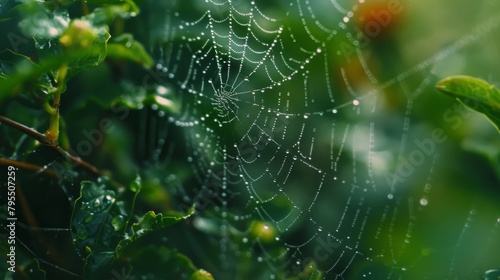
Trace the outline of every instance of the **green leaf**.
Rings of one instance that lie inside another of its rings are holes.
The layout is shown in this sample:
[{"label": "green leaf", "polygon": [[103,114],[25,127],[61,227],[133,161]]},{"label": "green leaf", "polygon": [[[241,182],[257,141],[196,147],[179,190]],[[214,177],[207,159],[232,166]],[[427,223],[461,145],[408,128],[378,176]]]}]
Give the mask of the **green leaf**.
[{"label": "green leaf", "polygon": [[89,21],[85,19],[76,19],[71,21],[70,25],[68,27],[63,33],[59,39],[59,43],[61,46],[63,52],[66,56],[72,58],[68,62],[68,76],[71,77],[75,75],[79,72],[87,68],[99,65],[105,59],[107,51],[107,42],[111,36],[107,31],[107,27],[101,27],[94,25]]},{"label": "green leaf", "polygon": [[97,38],[98,33],[103,32],[92,26],[92,24],[87,20],[78,19],[74,19],[64,31],[59,39],[61,46],[65,49],[84,49],[88,48],[93,45]]},{"label": "green leaf", "polygon": [[[178,212],[170,212],[163,214],[156,214],[151,211],[145,214],[141,220],[132,226],[132,235],[128,238],[120,242],[116,250],[117,259],[122,260],[127,260],[127,263],[132,265],[133,268],[131,273],[133,276],[140,275],[149,279],[176,279],[189,280],[196,271],[196,268],[189,258],[173,249],[164,247],[164,242],[159,242],[159,238],[148,239],[143,237],[149,234],[158,237],[158,234],[163,235],[160,231],[182,221],[187,219],[194,214],[194,206],[188,210],[186,214]],[[211,278],[194,278],[197,279],[213,279]]]},{"label": "green leaf", "polygon": [[16,7],[23,19],[19,22],[19,26],[26,37],[34,37],[40,39],[51,39],[59,37],[68,25],[69,21],[69,15],[66,9],[61,9],[51,10],[44,5],[44,2],[36,1],[24,1],[24,3],[19,5]]},{"label": "green leaf", "polygon": [[195,271],[191,276],[189,280],[214,280],[213,276],[208,272],[202,269],[198,269],[200,270]]},{"label": "green leaf", "polygon": [[440,81],[436,84],[436,88],[448,95],[456,98],[465,105],[483,114],[492,122],[500,133],[500,91],[492,85],[485,81],[477,78],[466,76],[451,76]]},{"label": "green leaf", "polygon": [[141,87],[134,88],[129,86],[121,96],[112,102],[112,106],[122,106],[131,109],[140,109],[144,106],[151,105],[149,106],[154,106],[163,111],[167,112],[178,113],[180,110],[176,102],[171,99],[172,95],[170,93],[172,89],[162,86],[157,86],[155,92],[148,92],[145,88]]},{"label": "green leaf", "polygon": [[123,0],[125,1],[113,0],[102,1],[96,0],[89,0],[88,3],[105,5],[102,7],[96,8],[93,12],[85,17],[88,20],[93,24],[97,26],[107,25],[111,23],[117,17],[126,19],[127,18],[136,16],[140,12],[137,6],[132,0]]},{"label": "green leaf", "polygon": [[500,279],[500,269],[492,269],[485,272],[482,278],[484,280],[495,280]]},{"label": "green leaf", "polygon": [[147,68],[151,68],[153,64],[153,60],[146,51],[141,43],[135,41],[131,34],[123,34],[115,38],[113,38],[112,42],[108,44],[108,57],[119,59],[129,60],[143,65]]},{"label": "green leaf", "polygon": [[[46,73],[53,69],[56,69],[65,63],[64,57],[61,56],[52,58],[45,60],[40,64],[35,63],[25,56],[14,54],[20,57],[24,57],[24,59],[19,59],[15,64],[11,66],[8,72],[4,74],[6,78],[0,84],[0,101],[4,98],[10,95],[14,95],[27,89],[28,91],[37,89],[46,90],[48,92],[54,89],[51,84],[49,79],[47,79]],[[5,51],[0,54],[1,57],[5,58],[4,54],[9,55],[5,53],[12,51]],[[2,64],[2,70],[5,71],[6,65]]]},{"label": "green leaf", "polygon": [[[62,32],[60,37],[50,39],[46,38],[34,37],[35,43],[39,57],[39,64],[44,66],[42,72],[48,72],[54,79],[59,76],[57,72],[60,65],[67,64],[67,78],[69,79],[81,71],[87,68],[99,65],[106,58],[106,44],[110,36],[105,27],[94,27],[88,21],[76,19],[71,21],[68,27]],[[39,73],[38,71],[34,71],[33,76],[37,76],[44,73]]]},{"label": "green leaf", "polygon": [[[26,80],[23,84],[18,84],[16,92],[23,91],[28,94],[21,96],[26,100],[23,100],[37,106],[33,108],[39,108],[40,101],[44,99],[47,95],[52,93],[56,89],[53,85],[48,75],[41,75],[38,77],[34,77],[30,80]],[[22,72],[26,69],[39,67],[29,57],[12,51],[7,49],[7,50],[0,51],[0,70],[4,72],[5,81],[0,86],[1,89],[4,85],[8,85],[10,81],[9,76],[13,72]],[[30,106],[31,104],[27,104],[25,105]]]},{"label": "green leaf", "polygon": [[[136,198],[142,187],[141,179],[138,177],[130,183],[129,187],[125,190],[118,192],[110,180],[105,177],[99,177],[96,182],[83,181],[81,185],[81,195],[75,202],[72,220],[71,230],[75,246],[79,254],[85,257],[85,274],[87,278],[97,279],[108,275],[112,268],[117,266],[122,253],[133,244],[139,244],[135,242],[147,234],[167,227],[189,218],[194,212],[194,206],[185,214],[177,212],[171,212],[163,214],[156,214],[151,211],[145,214],[142,219],[131,227],[132,235],[127,238],[125,233],[129,228],[129,224]],[[159,250],[155,246],[145,255],[141,253],[144,248],[140,247],[129,250],[126,259],[133,261],[134,270],[152,263],[143,261],[147,256],[159,255],[153,259],[156,267],[166,266],[167,262],[170,269],[166,271],[161,268],[163,274],[158,274],[157,277],[163,276],[167,273],[175,276],[188,275],[178,279],[185,279],[194,272],[195,267],[187,257],[170,250]],[[164,259],[166,262],[158,263],[158,259]]]},{"label": "green leaf", "polygon": [[48,73],[55,79],[60,66],[66,64],[68,73],[66,77],[70,78],[85,69],[99,64],[106,58],[106,44],[110,37],[106,26],[98,26],[85,19],[75,19],[70,22],[69,15],[66,9],[59,7],[53,10],[49,9],[45,3],[37,1],[26,1],[16,7],[23,18],[18,25],[26,36],[33,37],[38,55],[37,65],[31,61],[18,63],[10,73],[6,73],[2,64],[3,76],[6,80],[0,86],[0,100],[8,95],[17,93],[26,87],[26,83],[33,83]]},{"label": "green leaf", "polygon": [[[112,217],[120,215],[117,213],[110,213],[116,211],[116,192],[112,190],[112,185],[110,181],[100,177],[96,183],[92,182],[81,182],[81,194],[75,203],[72,219],[72,225],[71,229],[74,243],[78,253],[82,256],[86,256],[86,266],[87,276],[112,263],[114,259],[112,239],[115,232],[114,228],[111,223]],[[118,209],[122,214],[126,214],[125,210]]]},{"label": "green leaf", "polygon": [[[38,54],[41,60],[55,56],[64,53],[67,58],[73,58],[69,61],[65,61],[68,65],[68,77],[72,77],[82,70],[100,64],[104,59],[106,55],[106,44],[110,37],[107,28],[100,23],[96,23],[88,18],[96,18],[94,13],[80,19],[70,19],[68,11],[64,8],[59,8],[52,10],[48,8],[44,3],[36,1],[27,1],[26,3],[17,6],[23,18],[19,25],[24,34],[29,37],[33,37]],[[51,69],[51,73],[53,77],[57,77],[56,70]]]},{"label": "green leaf", "polygon": [[127,190],[117,193],[116,188],[110,180],[105,177],[99,177],[96,182],[85,181],[81,183],[81,193],[79,198],[75,202],[72,218],[71,231],[73,238],[73,242],[78,253],[85,258],[85,271],[87,277],[96,277],[108,270],[112,264],[116,259],[115,250],[116,246],[120,240],[124,238],[124,233],[130,220],[131,215],[137,195],[140,189],[140,178],[136,179]]},{"label": "green leaf", "polygon": [[132,225],[132,230],[133,234],[128,238],[121,241],[116,248],[116,252],[117,256],[120,256],[124,249],[128,246],[133,242],[146,235],[156,230],[162,229],[185,220],[186,220],[194,214],[194,207],[191,207],[187,213],[185,214],[178,212],[171,212],[164,214],[160,213],[156,214],[152,211],[147,212],[138,223]]}]

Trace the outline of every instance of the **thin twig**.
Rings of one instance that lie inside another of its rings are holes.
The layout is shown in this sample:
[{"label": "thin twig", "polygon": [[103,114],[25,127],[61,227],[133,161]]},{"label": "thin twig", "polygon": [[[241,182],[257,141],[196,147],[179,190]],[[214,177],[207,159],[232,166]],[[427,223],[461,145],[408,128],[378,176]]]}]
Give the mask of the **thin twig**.
[{"label": "thin twig", "polygon": [[[50,142],[46,137],[46,136],[33,129],[15,121],[8,118],[0,115],[0,122],[19,130],[43,144],[55,150],[60,154],[68,161],[74,164],[74,165],[78,165],[86,169],[92,173],[97,176],[102,176],[103,174],[99,169],[87,162],[83,160],[78,157],[72,155],[57,144],[55,145]],[[44,168],[34,165],[0,158],[0,163],[6,163],[11,162],[19,167],[27,170],[38,171]],[[118,187],[122,187],[123,185],[114,181],[113,181]]]},{"label": "thin twig", "polygon": [[45,145],[48,145],[49,143],[46,138],[44,134],[42,134],[35,130],[22,124],[3,116],[0,116],[0,123],[3,123],[9,126],[17,129],[32,137],[33,138],[38,141]]},{"label": "thin twig", "polygon": [[96,175],[100,176],[104,174],[100,171],[94,166],[84,161],[78,157],[75,157],[58,145],[54,147],[66,160],[77,165],[80,165],[86,169],[90,171]]},{"label": "thin twig", "polygon": [[0,158],[0,165],[11,166],[17,167],[17,168],[29,171],[45,173],[46,174],[53,177],[57,177],[57,175],[53,170],[49,169],[36,165],[28,163],[22,162],[17,161],[5,158]]}]

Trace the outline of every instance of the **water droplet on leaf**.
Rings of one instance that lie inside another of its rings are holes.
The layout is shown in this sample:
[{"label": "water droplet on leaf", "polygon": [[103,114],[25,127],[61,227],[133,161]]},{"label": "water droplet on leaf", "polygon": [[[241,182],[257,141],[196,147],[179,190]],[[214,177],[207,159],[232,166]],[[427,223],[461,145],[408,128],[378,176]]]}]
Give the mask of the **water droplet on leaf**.
[{"label": "water droplet on leaf", "polygon": [[125,217],[121,215],[118,215],[112,219],[111,223],[113,226],[115,231],[119,231],[120,230],[124,227],[125,223]]}]

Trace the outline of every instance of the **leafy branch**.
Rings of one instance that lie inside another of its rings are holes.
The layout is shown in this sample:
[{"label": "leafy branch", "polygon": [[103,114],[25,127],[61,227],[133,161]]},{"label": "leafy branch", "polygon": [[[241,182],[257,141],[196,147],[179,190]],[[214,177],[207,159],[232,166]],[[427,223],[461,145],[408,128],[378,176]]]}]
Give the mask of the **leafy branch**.
[{"label": "leafy branch", "polygon": [[[1,69],[0,100],[8,97],[39,102],[44,110],[48,115],[49,127],[43,134],[23,124],[10,119],[6,116],[0,116],[0,122],[16,129],[33,138],[42,144],[55,150],[67,160],[73,166],[80,166],[97,176],[101,176],[103,172],[91,164],[70,153],[59,145],[61,114],[60,116],[61,97],[69,80],[81,71],[99,64],[109,55],[115,59],[127,60],[140,63],[147,67],[151,67],[153,61],[139,42],[135,41],[131,35],[121,35],[122,40],[114,41],[112,49],[108,51],[108,41],[110,37],[108,25],[116,18],[126,18],[137,14],[139,10],[133,1],[87,1],[94,6],[99,5],[91,12],[85,1],[81,1],[83,17],[71,19],[66,7],[74,1],[66,1],[54,6],[49,3],[34,1],[24,1],[13,9],[20,17],[18,25],[25,36],[34,39],[38,59],[35,61],[29,56],[6,49],[0,53],[0,60],[11,67]],[[30,170],[36,169],[36,165],[27,163],[15,162],[16,166]]]},{"label": "leafy branch", "polygon": [[[29,126],[30,116],[12,119],[7,110],[0,117],[3,129],[14,129],[33,139],[28,145],[12,145],[11,150],[6,146],[5,152],[30,154],[31,149],[41,144],[56,152],[72,167],[81,167],[97,177],[95,181],[81,181],[80,194],[73,205],[70,230],[72,234],[74,248],[86,263],[82,267],[85,278],[95,279],[104,276],[128,276],[132,270],[147,275],[149,262],[142,261],[148,256],[156,256],[159,270],[155,272],[156,278],[203,280],[213,280],[211,274],[203,270],[198,270],[189,258],[177,252],[172,248],[150,246],[146,248],[135,249],[146,235],[153,234],[192,217],[194,208],[187,213],[168,212],[157,214],[150,210],[139,220],[134,214],[136,200],[142,186],[139,177],[126,187],[104,176],[104,171],[71,153],[70,145],[65,143],[66,135],[60,125],[70,126],[71,122],[63,118],[60,110],[63,106],[62,97],[66,90],[68,82],[82,71],[99,65],[107,58],[117,61],[129,61],[150,69],[153,64],[153,60],[143,46],[130,34],[119,30],[119,35],[111,39],[110,26],[113,22],[120,24],[124,19],[135,16],[140,10],[132,0],[97,0],[77,1],[73,0],[53,1],[43,1],[26,0],[19,3],[12,10],[13,17],[3,20],[7,21],[18,20],[17,25],[24,36],[25,42],[34,42],[36,55],[31,47],[24,51],[5,49],[0,51],[0,100],[6,100],[11,104],[28,106],[41,112],[48,122],[48,129],[43,133]],[[173,110],[175,106],[163,97],[153,98],[139,89],[126,96],[115,97],[118,103],[127,101],[127,108],[151,103],[163,105]],[[60,175],[55,167],[51,169],[26,159],[26,162],[0,157],[0,164],[55,177]],[[16,268],[21,275],[25,274],[27,279],[33,272],[40,273],[35,279],[46,279],[45,273],[38,267],[38,259],[34,258],[30,265]],[[27,199],[22,199],[21,204],[30,227],[38,228]],[[81,5],[81,17],[71,18],[67,7],[75,3]],[[60,255],[55,248],[44,248],[53,256]],[[118,272],[125,261],[127,268]],[[19,143],[19,139],[11,139]]]}]

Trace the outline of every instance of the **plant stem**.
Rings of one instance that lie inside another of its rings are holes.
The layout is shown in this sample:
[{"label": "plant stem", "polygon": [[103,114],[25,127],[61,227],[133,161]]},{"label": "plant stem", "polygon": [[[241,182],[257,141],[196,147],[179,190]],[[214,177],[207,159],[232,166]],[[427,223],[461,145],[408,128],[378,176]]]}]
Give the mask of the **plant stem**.
[{"label": "plant stem", "polygon": [[46,105],[44,107],[50,116],[50,123],[49,128],[44,135],[51,145],[56,146],[58,145],[59,133],[59,120],[60,116],[59,115],[60,99],[65,87],[65,83],[67,71],[67,65],[63,63],[60,67],[58,71],[57,80],[56,79],[57,85],[56,90],[54,93],[54,97],[53,101],[52,108]]},{"label": "plant stem", "polygon": [[53,170],[49,169],[44,169],[43,167],[36,165],[17,161],[4,158],[0,158],[0,165],[11,166],[17,167],[17,168],[29,171],[38,172],[42,171],[41,172],[46,174],[52,177],[57,177],[56,173]]},{"label": "plant stem", "polygon": [[84,16],[89,14],[89,8],[88,8],[86,0],[81,0],[82,14]]}]

